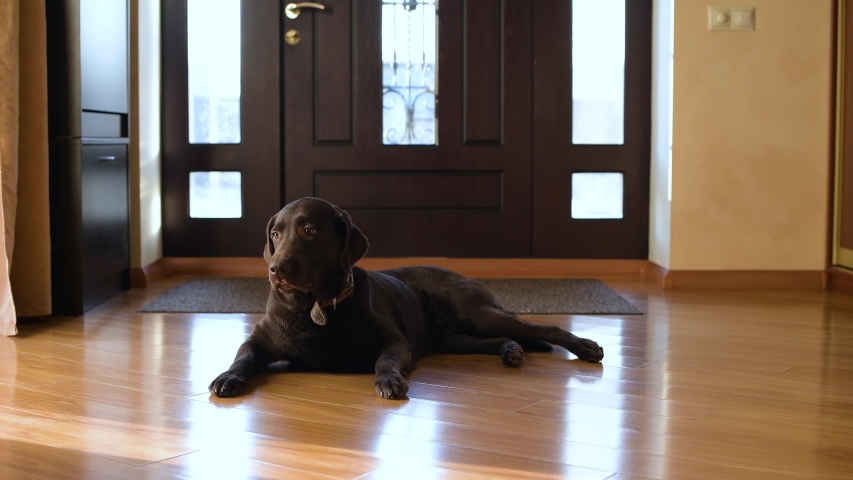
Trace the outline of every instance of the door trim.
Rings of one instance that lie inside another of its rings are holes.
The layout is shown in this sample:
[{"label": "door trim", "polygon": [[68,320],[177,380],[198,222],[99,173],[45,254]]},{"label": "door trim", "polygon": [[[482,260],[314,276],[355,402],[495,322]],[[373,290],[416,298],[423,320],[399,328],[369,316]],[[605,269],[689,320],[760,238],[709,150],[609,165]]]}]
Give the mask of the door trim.
[{"label": "door trim", "polygon": [[844,151],[845,147],[844,136],[845,122],[844,118],[845,110],[844,106],[846,98],[845,89],[846,23],[847,10],[846,5],[846,0],[837,0],[835,7],[836,26],[835,45],[835,52],[836,60],[835,65],[834,88],[835,100],[834,129],[830,129],[834,137],[834,151],[830,158],[833,164],[829,170],[833,178],[829,181],[832,190],[830,198],[832,202],[829,267],[838,266],[849,268],[853,268],[853,250],[841,248],[841,190]]}]

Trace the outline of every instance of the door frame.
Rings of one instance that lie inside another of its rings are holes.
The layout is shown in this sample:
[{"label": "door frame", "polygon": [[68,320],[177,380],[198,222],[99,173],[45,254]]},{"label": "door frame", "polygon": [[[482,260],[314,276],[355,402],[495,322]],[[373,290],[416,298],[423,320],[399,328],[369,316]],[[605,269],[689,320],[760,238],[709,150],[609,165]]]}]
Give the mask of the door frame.
[{"label": "door frame", "polygon": [[[836,0],[835,5],[836,28],[835,43],[835,67],[834,84],[835,103],[833,141],[834,150],[831,159],[832,164],[830,183],[831,189],[830,198],[832,206],[830,217],[830,227],[828,261],[830,267],[835,266],[853,270],[853,249],[848,249],[841,246],[843,201],[844,191],[844,175],[848,173],[845,167],[845,153],[853,160],[853,136],[845,136],[845,129],[853,126],[853,118],[848,122],[845,105],[848,99],[853,100],[853,96],[848,96],[846,81],[853,79],[853,72],[847,76],[846,67],[848,53],[853,53],[846,48],[846,42],[853,38],[847,35],[847,29],[848,21],[853,19],[848,17],[849,13],[847,6],[848,0]],[[853,88],[848,92],[853,94]],[[850,111],[853,113],[853,104]]]},{"label": "door frame", "polygon": [[[280,37],[286,25],[282,10],[284,3],[272,2],[268,10],[277,12],[264,23],[263,33],[253,33],[244,19],[242,57],[244,61],[261,50],[270,59],[263,73],[252,72],[251,79],[242,71],[243,94],[262,88],[253,84],[260,77],[273,78],[279,98],[273,103],[278,107],[271,122],[276,130],[268,147],[260,148],[266,155],[258,155],[252,160],[264,162],[263,169],[269,187],[264,189],[264,207],[255,211],[247,207],[246,194],[256,193],[245,187],[251,181],[243,175],[244,211],[258,218],[224,219],[193,219],[191,228],[179,226],[176,218],[188,214],[188,191],[188,172],[200,170],[242,170],[245,165],[237,158],[218,155],[213,151],[222,146],[190,145],[188,141],[187,99],[186,0],[164,2],[162,12],[163,39],[162,46],[163,81],[162,112],[163,150],[162,172],[163,254],[170,257],[219,256],[257,256],[255,249],[236,250],[224,244],[218,247],[214,243],[232,241],[262,227],[270,215],[284,205],[285,193],[284,156],[285,152],[284,111],[284,44]],[[641,199],[624,201],[626,214],[631,203],[642,205],[646,212],[636,225],[637,240],[632,252],[600,256],[594,248],[585,254],[571,256],[539,251],[535,248],[536,214],[535,192],[531,192],[529,201],[531,258],[648,258],[651,119],[650,113],[644,116],[647,131],[643,137],[645,157],[639,168],[643,194]],[[552,234],[564,238],[575,236],[603,238],[610,244],[617,242],[619,235],[612,232],[613,228],[583,227],[564,237],[559,231]],[[540,172],[536,164],[536,135],[534,131],[529,147],[531,184],[536,185],[536,175],[549,176],[548,171]],[[648,25],[648,47],[643,55],[648,57],[648,99],[643,102],[651,104],[651,21],[642,20],[642,30]],[[246,37],[262,34],[275,41],[263,49],[246,47]],[[241,124],[245,131],[251,107],[241,98]],[[525,6],[535,18],[537,6],[545,3],[537,0]],[[632,122],[632,115],[625,110],[626,142],[629,138],[627,126]],[[606,221],[591,220],[574,224],[605,225]],[[530,96],[535,93],[533,84],[535,72],[531,70]],[[631,69],[630,60],[626,57],[626,77]],[[536,120],[532,118],[529,129],[535,129]],[[626,106],[630,81],[626,81]],[[626,12],[626,29],[631,23]],[[534,97],[530,103],[533,111],[536,101]],[[628,0],[626,8],[636,2]],[[579,172],[590,168],[574,168]],[[536,42],[534,30],[531,41]],[[638,0],[644,4],[652,0]],[[626,42],[631,42],[626,31]],[[531,48],[531,65],[534,59]]]}]

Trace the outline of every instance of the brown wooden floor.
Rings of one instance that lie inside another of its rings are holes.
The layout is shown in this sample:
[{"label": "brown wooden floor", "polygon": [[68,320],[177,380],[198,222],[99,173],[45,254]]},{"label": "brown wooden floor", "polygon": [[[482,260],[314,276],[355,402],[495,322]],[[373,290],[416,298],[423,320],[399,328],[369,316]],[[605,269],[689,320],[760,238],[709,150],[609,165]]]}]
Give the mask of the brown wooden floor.
[{"label": "brown wooden floor", "polygon": [[814,292],[667,292],[638,283],[608,283],[645,312],[645,316],[527,316],[531,321],[560,325],[605,345],[604,365],[584,364],[559,348],[553,353],[530,353],[520,369],[505,368],[497,357],[436,355],[423,360],[413,375],[409,401],[376,399],[371,375],[281,373],[258,378],[244,397],[227,400],[211,398],[205,387],[226,367],[259,315],[138,314],[137,308],[183,279],[171,278],[147,290],[133,290],[79,318],[60,318],[20,326],[20,336],[0,339],[0,478],[352,478],[570,478],[574,479],[685,478],[735,479],[853,478],[853,296]]}]

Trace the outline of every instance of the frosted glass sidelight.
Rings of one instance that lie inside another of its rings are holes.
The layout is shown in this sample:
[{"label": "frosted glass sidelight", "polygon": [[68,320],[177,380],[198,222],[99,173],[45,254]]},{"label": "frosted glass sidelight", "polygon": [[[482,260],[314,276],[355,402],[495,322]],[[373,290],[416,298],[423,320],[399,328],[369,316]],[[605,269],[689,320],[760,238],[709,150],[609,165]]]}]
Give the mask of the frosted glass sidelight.
[{"label": "frosted glass sidelight", "polygon": [[241,142],[240,108],[241,84],[241,21],[240,0],[187,0],[187,36],[189,119],[189,143],[194,144],[236,144]]},{"label": "frosted glass sidelight", "polygon": [[625,0],[572,0],[572,144],[613,145],[624,145],[624,117],[625,55]]},{"label": "frosted glass sidelight", "polygon": [[437,88],[436,56],[437,44],[436,30],[437,10],[437,0],[382,0],[382,66],[383,92],[382,101],[383,111],[382,140],[384,145],[437,145],[437,120],[436,116]]},{"label": "frosted glass sidelight", "polygon": [[623,218],[624,177],[622,173],[602,172],[592,172],[588,173],[572,173],[571,215],[573,219],[619,219]]},{"label": "frosted glass sidelight", "polygon": [[199,171],[190,173],[189,198],[189,209],[191,218],[241,218],[242,211],[241,172],[235,171]]}]

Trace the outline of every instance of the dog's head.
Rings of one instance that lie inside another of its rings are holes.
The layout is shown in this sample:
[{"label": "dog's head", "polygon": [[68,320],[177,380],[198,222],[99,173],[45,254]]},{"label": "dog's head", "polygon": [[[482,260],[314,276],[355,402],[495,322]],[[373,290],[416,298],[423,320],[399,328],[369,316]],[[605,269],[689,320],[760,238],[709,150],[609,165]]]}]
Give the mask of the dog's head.
[{"label": "dog's head", "polygon": [[269,267],[269,277],[272,287],[280,293],[295,291],[311,293],[318,298],[332,298],[339,294],[345,278],[351,274],[353,265],[364,256],[368,248],[368,240],[358,228],[354,226],[348,213],[324,200],[312,197],[306,197],[288,204],[270,219],[266,231],[266,244],[264,250],[264,257]]}]

